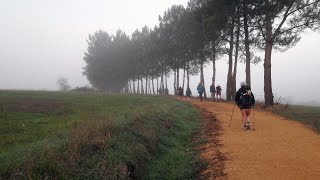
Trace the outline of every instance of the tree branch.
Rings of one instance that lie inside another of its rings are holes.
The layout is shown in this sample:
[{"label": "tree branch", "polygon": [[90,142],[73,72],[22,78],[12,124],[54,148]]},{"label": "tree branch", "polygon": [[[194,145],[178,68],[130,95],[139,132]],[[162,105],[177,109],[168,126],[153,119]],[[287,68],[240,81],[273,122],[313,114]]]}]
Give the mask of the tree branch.
[{"label": "tree branch", "polygon": [[289,15],[289,11],[293,5],[295,3],[293,2],[287,9],[284,15],[283,14],[283,18],[281,22],[275,31],[272,37],[272,39],[276,39],[274,38],[277,37],[279,32],[280,32],[281,27],[282,27],[286,20]]},{"label": "tree branch", "polygon": [[258,29],[259,27],[262,34],[264,40],[266,41],[267,39],[266,40],[266,35],[263,30],[263,28],[260,22],[260,20],[256,21],[258,22]]},{"label": "tree branch", "polygon": [[299,7],[296,9],[288,13],[288,16],[296,12],[297,11],[298,11],[304,8],[312,5],[320,2],[320,0],[316,0],[315,2],[308,4],[302,5],[304,6]]},{"label": "tree branch", "polygon": [[[312,5],[320,2],[320,0],[317,0],[311,3],[307,4],[306,4],[302,6],[298,7],[290,12],[289,11],[291,7],[292,7],[294,3],[291,4],[286,11],[284,15],[284,18],[283,18],[281,23],[280,23],[273,36],[273,39],[277,37],[279,35],[284,33],[280,33],[280,30],[282,26],[287,18],[288,17],[292,14],[300,10]],[[289,29],[294,29],[298,26],[294,26],[296,27],[291,28]],[[305,22],[304,26],[306,24]],[[300,24],[299,26],[301,27]]]},{"label": "tree branch", "polygon": [[298,25],[282,31],[281,32],[279,31],[278,35],[284,34],[285,33],[289,31],[291,31],[295,29],[300,27],[305,26],[310,23],[304,23],[299,25]]}]

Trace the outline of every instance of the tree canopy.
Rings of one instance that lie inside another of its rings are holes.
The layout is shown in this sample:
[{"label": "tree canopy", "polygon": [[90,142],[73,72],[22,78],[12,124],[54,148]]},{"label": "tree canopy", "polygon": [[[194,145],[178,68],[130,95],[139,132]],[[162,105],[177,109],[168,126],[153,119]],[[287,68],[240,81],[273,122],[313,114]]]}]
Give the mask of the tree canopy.
[{"label": "tree canopy", "polygon": [[[159,93],[163,94],[167,91],[167,77],[173,72],[175,93],[180,85],[179,70],[183,70],[183,89],[184,85],[185,73],[187,73],[187,87],[189,87],[189,75],[195,75],[200,73],[200,83],[204,84],[203,66],[209,62],[213,62],[213,70],[212,83],[215,83],[215,61],[225,55],[229,57],[228,64],[229,68],[226,91],[228,100],[234,99],[237,69],[238,61],[246,63],[246,82],[251,85],[250,63],[258,63],[261,59],[254,55],[255,50],[265,51],[264,64],[265,101],[267,106],[273,105],[273,99],[271,77],[271,54],[273,49],[284,51],[295,45],[300,39],[301,33],[306,29],[319,29],[319,10],[320,0],[198,0],[190,0],[187,7],[180,5],[174,5],[165,11],[163,15],[159,15],[159,24],[152,28],[146,26],[133,32],[130,36],[123,31],[119,29],[114,36],[102,30],[88,36],[88,48],[84,56],[85,63],[84,73],[95,89],[111,92],[118,92],[155,94]],[[156,90],[154,80],[157,80]]]}]

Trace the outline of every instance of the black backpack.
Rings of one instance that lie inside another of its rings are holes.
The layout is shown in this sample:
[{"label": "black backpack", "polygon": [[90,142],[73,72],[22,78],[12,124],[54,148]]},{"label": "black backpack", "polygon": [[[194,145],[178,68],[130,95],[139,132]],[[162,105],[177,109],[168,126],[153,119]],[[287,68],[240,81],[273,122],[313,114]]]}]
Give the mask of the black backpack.
[{"label": "black backpack", "polygon": [[253,96],[251,96],[253,95],[248,93],[249,89],[247,89],[241,94],[240,99],[241,105],[245,106],[249,106],[253,105],[255,101]]}]

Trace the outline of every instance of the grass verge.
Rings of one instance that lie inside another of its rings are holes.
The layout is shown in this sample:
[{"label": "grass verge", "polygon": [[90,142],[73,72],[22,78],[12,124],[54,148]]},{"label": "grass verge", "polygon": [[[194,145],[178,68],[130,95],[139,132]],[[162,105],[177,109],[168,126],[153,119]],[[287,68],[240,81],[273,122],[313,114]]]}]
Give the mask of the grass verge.
[{"label": "grass verge", "polygon": [[1,144],[0,153],[0,176],[4,179],[126,179],[194,179],[199,171],[197,153],[194,149],[195,145],[192,141],[192,134],[200,128],[200,113],[190,105],[172,99],[160,97],[95,94],[46,92],[0,91],[0,100],[2,108],[0,115]]},{"label": "grass verge", "polygon": [[[279,104],[281,105],[276,105],[273,107],[266,109],[276,114],[278,114],[289,119],[291,119],[302,123],[308,126],[313,129],[318,133],[320,133],[320,107],[314,106],[291,105],[283,105]],[[258,104],[256,108],[265,109],[263,104]]]}]

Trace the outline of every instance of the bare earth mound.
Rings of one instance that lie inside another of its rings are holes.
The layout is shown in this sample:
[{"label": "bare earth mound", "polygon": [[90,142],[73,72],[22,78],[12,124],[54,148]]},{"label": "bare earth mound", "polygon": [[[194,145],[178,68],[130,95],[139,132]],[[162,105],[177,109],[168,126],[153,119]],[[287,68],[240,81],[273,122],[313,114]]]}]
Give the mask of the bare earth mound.
[{"label": "bare earth mound", "polygon": [[297,122],[288,120],[279,116],[270,113],[259,111],[254,111],[256,131],[243,131],[241,123],[241,118],[239,109],[235,108],[233,121],[230,129],[228,126],[234,104],[205,102],[191,101],[196,105],[216,114],[217,118],[223,129],[221,134],[222,152],[228,158],[225,162],[225,167],[226,179],[320,179],[320,136],[305,126]]},{"label": "bare earth mound", "polygon": [[209,112],[205,109],[204,109],[199,106],[196,107],[202,110],[202,126],[200,136],[199,138],[203,141],[202,142],[197,149],[200,153],[200,159],[204,162],[206,162],[206,168],[201,171],[199,179],[221,179],[225,177],[224,167],[224,163],[226,159],[223,153],[221,152],[222,146],[220,138],[222,129],[221,130],[221,125],[216,116],[213,112]]}]

